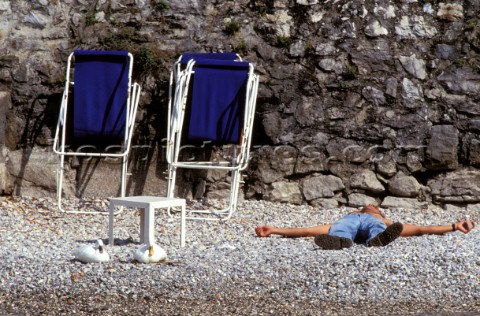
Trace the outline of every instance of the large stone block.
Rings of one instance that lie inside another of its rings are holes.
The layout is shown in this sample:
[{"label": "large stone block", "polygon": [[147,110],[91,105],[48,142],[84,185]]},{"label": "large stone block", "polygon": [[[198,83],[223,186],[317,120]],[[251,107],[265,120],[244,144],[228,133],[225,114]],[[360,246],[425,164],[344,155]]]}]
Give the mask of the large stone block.
[{"label": "large stone block", "polygon": [[388,188],[390,192],[396,196],[401,197],[416,197],[420,194],[421,186],[417,180],[412,176],[407,176],[402,172],[398,172],[389,182]]},{"label": "large stone block", "polygon": [[385,189],[381,182],[377,178],[374,172],[368,169],[367,169],[355,174],[350,177],[350,187],[353,189],[358,189],[365,190],[369,192],[378,193],[385,191]]},{"label": "large stone block", "polygon": [[348,196],[348,205],[352,207],[362,207],[366,205],[372,204],[373,205],[378,205],[378,203],[375,198],[369,196],[364,194],[358,193],[353,193]]},{"label": "large stone block", "polygon": [[480,202],[480,171],[473,169],[475,170],[460,170],[440,175],[428,181],[427,185],[431,190],[432,199],[436,202],[461,203],[476,203]]},{"label": "large stone block", "polygon": [[[7,156],[7,165],[9,176],[8,180],[13,186],[13,194],[17,195],[36,196],[54,196],[56,193],[56,170],[58,165],[56,157],[49,151],[44,150],[37,148],[32,149],[20,150],[9,152]],[[68,191],[69,186],[67,181],[66,186]]]},{"label": "large stone block", "polygon": [[438,80],[443,82],[447,85],[449,89],[459,94],[474,95],[478,95],[480,92],[480,75],[468,69],[464,68],[451,67],[442,72],[438,78]]},{"label": "large stone block", "polygon": [[402,198],[396,197],[388,196],[382,201],[381,206],[383,208],[391,208],[412,209],[419,210],[428,208],[428,203],[426,202],[418,201],[417,199],[409,198]]},{"label": "large stone block", "polygon": [[295,174],[303,174],[313,172],[325,171],[326,167],[326,157],[322,150],[316,146],[305,146],[300,149],[299,153],[295,167]]},{"label": "large stone block", "polygon": [[341,179],[337,177],[330,175],[323,175],[319,176],[315,176],[310,178],[305,179],[302,183],[302,188],[303,194],[306,200],[310,201],[319,198],[330,198],[334,196],[336,191],[337,192],[344,189],[345,187]]},{"label": "large stone block", "polygon": [[281,179],[286,176],[292,175],[294,173],[295,165],[297,161],[298,151],[296,148],[289,146],[282,146],[272,147],[266,146],[259,149],[254,159],[256,166],[256,175],[265,183],[271,183]]},{"label": "large stone block", "polygon": [[458,168],[458,149],[459,139],[458,141],[459,134],[457,129],[451,125],[436,125],[431,127],[431,136],[426,151],[426,168],[434,170],[452,170]]},{"label": "large stone block", "polygon": [[274,202],[279,202],[295,204],[301,204],[303,199],[298,183],[294,182],[289,182],[282,181],[276,182],[271,184],[271,188],[267,194],[267,199]]}]

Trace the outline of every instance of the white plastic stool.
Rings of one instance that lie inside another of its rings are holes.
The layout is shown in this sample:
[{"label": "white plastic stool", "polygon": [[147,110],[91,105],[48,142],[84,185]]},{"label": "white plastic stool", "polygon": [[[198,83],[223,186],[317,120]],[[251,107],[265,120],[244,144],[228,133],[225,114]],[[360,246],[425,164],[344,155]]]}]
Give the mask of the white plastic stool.
[{"label": "white plastic stool", "polygon": [[181,247],[185,246],[186,203],[185,199],[147,196],[134,196],[130,197],[119,197],[110,199],[109,212],[109,244],[114,245],[113,231],[114,217],[114,210],[115,206],[122,206],[142,209],[141,213],[140,230],[140,241],[143,243],[154,243],[154,210],[160,208],[181,207]]}]

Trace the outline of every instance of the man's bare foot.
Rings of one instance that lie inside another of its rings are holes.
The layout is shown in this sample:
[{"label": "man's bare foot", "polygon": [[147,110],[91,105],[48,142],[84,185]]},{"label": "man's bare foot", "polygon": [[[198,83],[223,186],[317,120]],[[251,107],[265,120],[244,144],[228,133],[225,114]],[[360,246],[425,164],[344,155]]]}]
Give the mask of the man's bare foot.
[{"label": "man's bare foot", "polygon": [[257,236],[262,237],[269,237],[272,232],[271,226],[259,226],[255,228],[255,233],[256,231]]}]

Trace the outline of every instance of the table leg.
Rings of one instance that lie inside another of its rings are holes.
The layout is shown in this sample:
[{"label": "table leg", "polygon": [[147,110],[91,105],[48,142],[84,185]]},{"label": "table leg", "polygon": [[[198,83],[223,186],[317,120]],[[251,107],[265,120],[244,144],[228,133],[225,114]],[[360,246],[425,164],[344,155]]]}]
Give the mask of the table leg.
[{"label": "table leg", "polygon": [[112,247],[114,244],[113,232],[114,218],[114,203],[110,202],[109,209],[109,243]]},{"label": "table leg", "polygon": [[185,237],[186,231],[185,233],[186,227],[186,207],[185,203],[182,204],[181,217],[181,247],[185,247]]},{"label": "table leg", "polygon": [[145,233],[144,242],[148,245],[152,245],[155,243],[154,236],[154,221],[155,223],[154,216],[154,208],[153,206],[149,204],[147,209],[144,211],[146,211],[145,218],[145,229],[146,227]]},{"label": "table leg", "polygon": [[146,224],[145,226],[146,220],[145,209],[143,208],[141,208],[139,209],[140,213],[140,243],[145,243],[145,230]]}]

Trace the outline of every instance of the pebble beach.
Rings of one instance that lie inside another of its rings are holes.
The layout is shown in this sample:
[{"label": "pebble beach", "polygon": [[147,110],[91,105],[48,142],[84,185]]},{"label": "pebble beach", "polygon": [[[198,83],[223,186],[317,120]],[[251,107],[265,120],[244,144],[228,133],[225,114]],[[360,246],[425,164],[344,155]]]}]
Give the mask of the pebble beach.
[{"label": "pebble beach", "polygon": [[[72,214],[60,212],[53,198],[0,197],[0,315],[480,315],[480,230],[477,226],[469,235],[456,232],[443,235],[402,238],[383,248],[368,248],[362,245],[338,251],[319,250],[311,238],[256,237],[254,228],[262,224],[289,227],[303,227],[329,223],[349,212],[347,208],[327,209],[259,201],[241,201],[233,217],[226,221],[187,221],[186,247],[180,248],[180,221],[159,210],[155,214],[155,240],[167,253],[167,261],[153,264],[139,264],[133,258],[133,253],[139,246],[139,210],[126,208],[115,217],[114,246],[108,245],[108,200],[68,201],[66,208],[92,211],[100,214]],[[393,221],[425,225],[448,224],[464,218],[479,220],[479,212],[466,210],[448,211],[433,207],[425,210],[384,209],[384,214]],[[98,239],[102,239],[111,258],[110,262],[85,264],[74,260],[73,251],[79,247],[93,243]]]}]

